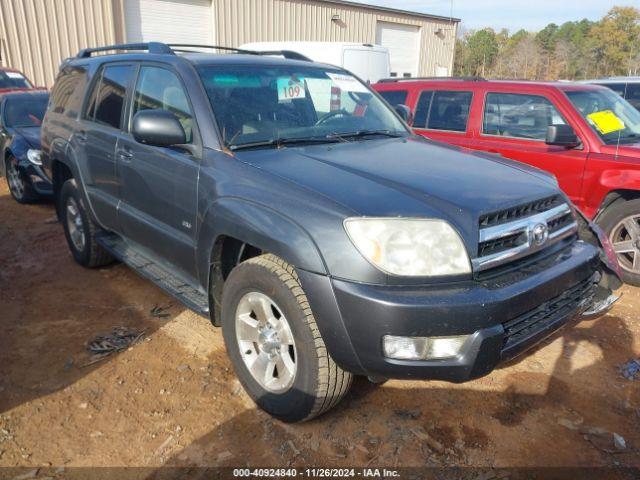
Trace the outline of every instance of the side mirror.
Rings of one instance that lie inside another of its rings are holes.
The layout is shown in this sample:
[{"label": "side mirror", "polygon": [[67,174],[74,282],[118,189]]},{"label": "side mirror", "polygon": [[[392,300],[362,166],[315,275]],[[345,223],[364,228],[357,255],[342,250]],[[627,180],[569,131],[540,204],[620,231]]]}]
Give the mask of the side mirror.
[{"label": "side mirror", "polygon": [[135,114],[133,118],[132,135],[137,142],[149,145],[164,147],[185,144],[187,140],[185,132],[178,118],[172,113],[166,110],[144,110]]},{"label": "side mirror", "polygon": [[394,108],[396,112],[406,123],[410,125],[411,124],[413,119],[411,111],[409,107],[403,104],[397,104]]},{"label": "side mirror", "polygon": [[571,126],[563,124],[556,125],[548,125],[545,143],[549,145],[563,146],[569,148],[573,148],[578,146],[580,142],[574,130]]}]

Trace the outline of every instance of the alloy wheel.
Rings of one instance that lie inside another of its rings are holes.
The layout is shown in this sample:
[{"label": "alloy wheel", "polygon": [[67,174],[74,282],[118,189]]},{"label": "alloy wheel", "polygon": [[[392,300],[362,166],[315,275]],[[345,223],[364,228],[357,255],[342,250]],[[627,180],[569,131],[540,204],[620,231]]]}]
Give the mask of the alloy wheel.
[{"label": "alloy wheel", "polygon": [[25,186],[22,178],[18,169],[17,161],[12,157],[7,163],[7,180],[11,191],[16,198],[17,199],[22,199],[24,195],[25,191]]},{"label": "alloy wheel", "polygon": [[257,292],[251,292],[244,295],[241,299],[236,310],[235,325],[236,337],[243,362],[253,377],[265,390],[275,393],[282,393],[289,389],[294,381],[297,369],[297,360],[295,342],[290,326],[282,311],[271,298],[264,294]]},{"label": "alloy wheel", "polygon": [[66,206],[66,218],[69,235],[74,246],[78,252],[84,251],[86,241],[84,224],[76,201],[73,197],[69,197]]},{"label": "alloy wheel", "polygon": [[640,274],[640,215],[631,215],[622,220],[612,229],[610,237],[620,265],[623,269],[631,273]]}]

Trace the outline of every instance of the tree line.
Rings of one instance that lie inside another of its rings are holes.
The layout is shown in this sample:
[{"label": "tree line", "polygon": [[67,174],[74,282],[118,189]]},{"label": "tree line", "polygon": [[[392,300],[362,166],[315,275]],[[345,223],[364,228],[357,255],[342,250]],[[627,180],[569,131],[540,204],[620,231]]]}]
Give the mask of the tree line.
[{"label": "tree line", "polygon": [[506,29],[496,32],[491,28],[465,32],[457,39],[455,57],[455,76],[480,76],[488,78],[514,78],[536,80],[553,80],[560,79],[573,80],[614,76],[640,75],[640,8],[618,6],[613,8],[599,21],[581,20],[567,22],[559,26],[551,23],[538,32],[530,32],[523,29],[512,34]]}]

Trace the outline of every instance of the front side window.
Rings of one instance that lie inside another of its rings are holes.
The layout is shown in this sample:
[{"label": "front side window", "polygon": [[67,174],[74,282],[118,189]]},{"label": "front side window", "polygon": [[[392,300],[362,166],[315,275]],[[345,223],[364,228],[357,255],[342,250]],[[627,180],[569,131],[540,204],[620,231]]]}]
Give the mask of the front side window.
[{"label": "front side window", "polygon": [[250,65],[213,65],[200,67],[199,72],[226,144],[231,148],[260,144],[279,144],[286,141],[312,141],[319,142],[368,140],[391,136],[407,136],[409,132],[391,109],[364,84],[348,73],[340,70],[286,65],[254,66]]},{"label": "front side window", "polygon": [[99,123],[119,129],[121,125],[126,96],[126,91],[133,74],[133,66],[129,65],[112,65],[104,68],[101,79],[96,84],[92,95],[89,102],[89,108],[87,112],[87,117],[94,120]]},{"label": "front side window", "polygon": [[378,93],[386,100],[389,105],[394,106],[402,104],[405,104],[408,94],[407,90],[389,90],[385,91],[379,91]]},{"label": "front side window", "polygon": [[640,112],[624,99],[609,89],[600,89],[596,90],[578,90],[566,92],[567,97],[587,122],[606,144],[629,143],[635,143],[640,142]]},{"label": "front side window", "polygon": [[483,134],[541,141],[545,142],[548,126],[553,125],[562,125],[567,124],[556,108],[547,98],[537,95],[502,93],[488,93],[486,98],[483,122]]},{"label": "front side window", "polygon": [[464,91],[425,91],[421,93],[416,109],[416,114],[414,122],[414,127],[435,130],[459,132],[466,132],[472,98],[472,92]]},{"label": "front side window", "polygon": [[164,68],[148,66],[143,66],[140,71],[135,90],[132,117],[139,111],[152,109],[165,110],[174,114],[180,122],[185,132],[188,144],[192,142],[193,117],[186,94],[178,77],[172,72]]},{"label": "front side window", "polygon": [[28,95],[22,95],[18,96],[10,96],[5,100],[4,115],[4,124],[8,127],[36,127],[41,125],[46,110],[48,99],[48,95],[40,95],[34,96]]},{"label": "front side window", "polygon": [[18,89],[20,88],[29,89],[34,87],[31,84],[20,72],[6,71],[0,70],[0,89]]}]

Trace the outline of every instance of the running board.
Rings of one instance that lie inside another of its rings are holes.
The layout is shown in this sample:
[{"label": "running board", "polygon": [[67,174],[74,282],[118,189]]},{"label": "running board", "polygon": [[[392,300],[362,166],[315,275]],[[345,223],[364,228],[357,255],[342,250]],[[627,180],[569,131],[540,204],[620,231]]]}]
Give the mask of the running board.
[{"label": "running board", "polygon": [[100,233],[96,239],[99,244],[120,261],[128,266],[143,277],[153,282],[166,292],[170,294],[196,313],[209,318],[209,307],[207,295],[177,277],[161,265],[155,263],[129,246],[122,238],[115,234],[109,233]]}]

